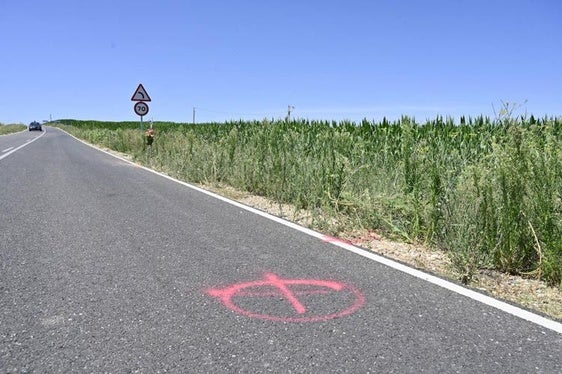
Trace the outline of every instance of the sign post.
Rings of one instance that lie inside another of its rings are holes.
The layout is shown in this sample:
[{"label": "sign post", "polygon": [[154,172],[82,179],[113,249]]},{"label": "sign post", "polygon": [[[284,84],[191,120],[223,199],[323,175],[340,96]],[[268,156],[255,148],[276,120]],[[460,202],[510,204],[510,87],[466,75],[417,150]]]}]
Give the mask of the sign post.
[{"label": "sign post", "polygon": [[151,101],[150,97],[145,89],[141,83],[139,85],[130,100],[136,102],[134,105],[134,112],[140,116],[140,124],[141,132],[143,129],[143,116],[149,113],[149,108],[147,102]]}]

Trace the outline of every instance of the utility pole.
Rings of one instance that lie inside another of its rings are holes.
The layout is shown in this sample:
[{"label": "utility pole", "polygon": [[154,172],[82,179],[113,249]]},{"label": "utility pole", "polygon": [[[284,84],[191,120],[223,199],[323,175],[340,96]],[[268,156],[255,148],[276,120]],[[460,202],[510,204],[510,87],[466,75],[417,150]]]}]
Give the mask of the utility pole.
[{"label": "utility pole", "polygon": [[288,107],[287,121],[290,121],[291,111],[295,109],[295,107],[290,105]]},{"label": "utility pole", "polygon": [[192,124],[195,124],[195,109],[197,108],[193,107],[193,113],[192,120]]}]

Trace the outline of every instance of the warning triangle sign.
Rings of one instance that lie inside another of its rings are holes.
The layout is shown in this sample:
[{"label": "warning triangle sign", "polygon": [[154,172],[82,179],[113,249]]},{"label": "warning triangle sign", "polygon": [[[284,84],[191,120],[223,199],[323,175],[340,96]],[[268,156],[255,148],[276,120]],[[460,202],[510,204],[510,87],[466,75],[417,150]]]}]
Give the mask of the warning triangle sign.
[{"label": "warning triangle sign", "polygon": [[139,84],[138,88],[136,90],[131,99],[131,101],[143,101],[150,102],[151,100],[148,94],[142,84]]}]

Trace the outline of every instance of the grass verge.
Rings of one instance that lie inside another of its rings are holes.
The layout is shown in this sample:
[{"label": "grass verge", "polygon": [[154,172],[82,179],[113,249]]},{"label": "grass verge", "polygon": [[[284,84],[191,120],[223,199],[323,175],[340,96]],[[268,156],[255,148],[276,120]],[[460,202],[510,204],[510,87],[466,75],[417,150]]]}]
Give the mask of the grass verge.
[{"label": "grass verge", "polygon": [[19,132],[27,130],[27,126],[19,124],[11,124],[5,125],[0,123],[0,135],[5,135]]}]

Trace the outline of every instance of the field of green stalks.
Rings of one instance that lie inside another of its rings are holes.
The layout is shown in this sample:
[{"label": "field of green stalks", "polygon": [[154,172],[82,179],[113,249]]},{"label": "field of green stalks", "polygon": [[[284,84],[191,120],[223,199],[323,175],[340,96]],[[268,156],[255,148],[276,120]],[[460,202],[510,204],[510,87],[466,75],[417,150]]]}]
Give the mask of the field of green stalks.
[{"label": "field of green stalks", "polygon": [[465,282],[470,281],[478,269],[490,269],[542,279],[553,285],[562,287],[562,118],[531,118],[492,120],[482,117],[461,119],[460,124],[440,117],[421,124],[407,117],[397,121],[327,122],[306,120],[235,122],[196,125],[155,122],[156,137],[152,146],[148,147],[137,122],[106,122],[62,120],[64,130],[90,142],[132,155],[136,161],[186,181],[207,184],[224,184],[311,212],[314,228],[335,235],[351,228],[373,229],[391,238],[436,247],[448,253]]}]

